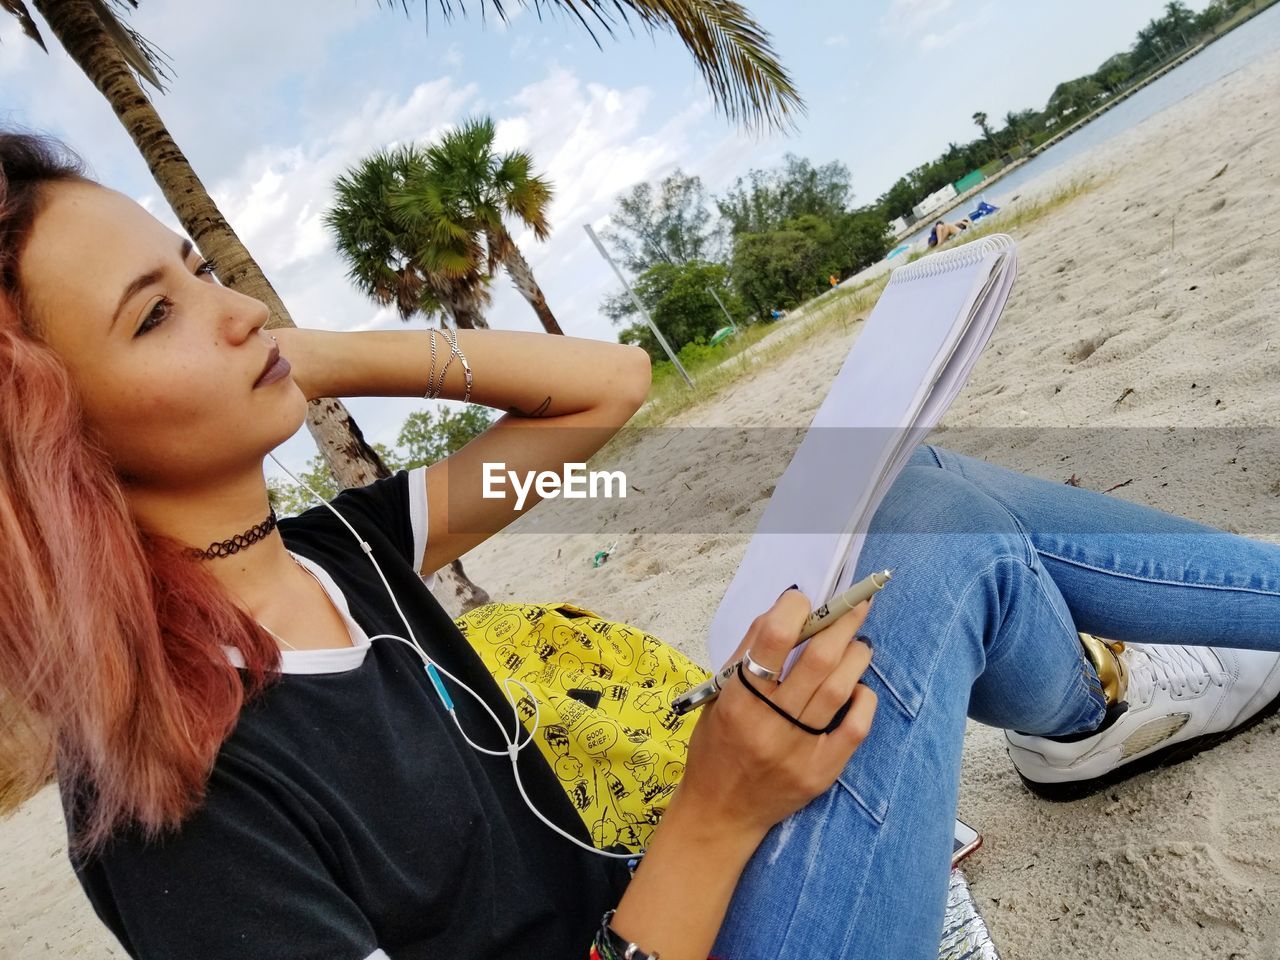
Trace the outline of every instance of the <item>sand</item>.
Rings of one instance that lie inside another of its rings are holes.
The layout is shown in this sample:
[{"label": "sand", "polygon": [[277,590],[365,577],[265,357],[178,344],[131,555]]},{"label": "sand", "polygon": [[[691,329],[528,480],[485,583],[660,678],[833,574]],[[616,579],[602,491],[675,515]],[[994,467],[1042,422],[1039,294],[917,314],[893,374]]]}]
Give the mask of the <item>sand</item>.
[{"label": "sand", "polygon": [[[1013,233],[1020,243],[1020,278],[993,341],[933,440],[1056,481],[1074,475],[1082,486],[1159,507],[1264,539],[1279,540],[1280,444],[1275,443],[1274,385],[1280,377],[1280,333],[1273,306],[1280,301],[1280,142],[1274,95],[1280,87],[1280,56],[1272,56],[1226,77],[1024,190],[1009,212],[1073,179],[1089,185],[1074,201]],[[961,813],[986,839],[965,870],[1005,958],[1276,958],[1280,951],[1280,720],[1273,719],[1177,768],[1138,776],[1092,799],[1056,806],[1028,795],[1012,772],[999,731],[971,724],[965,747]],[[614,517],[616,506],[549,503],[464,558],[469,573],[497,599],[570,599],[610,617],[633,622],[706,661],[701,639],[777,477],[861,325],[854,316],[835,322],[832,313],[794,354],[760,367],[714,400],[683,411],[672,426],[643,435],[602,465],[624,467],[641,501]],[[0,827],[0,958],[124,956],[96,920],[68,868],[56,795],[48,789]],[[617,541],[611,560],[593,569],[591,557]],[[774,336],[791,336],[801,320],[784,321]]]}]

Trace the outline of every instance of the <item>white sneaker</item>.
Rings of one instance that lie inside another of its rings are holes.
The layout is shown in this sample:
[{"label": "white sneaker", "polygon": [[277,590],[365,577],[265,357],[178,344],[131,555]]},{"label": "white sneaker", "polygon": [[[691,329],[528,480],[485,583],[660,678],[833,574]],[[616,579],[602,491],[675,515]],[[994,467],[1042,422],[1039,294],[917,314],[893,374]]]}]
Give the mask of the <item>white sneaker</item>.
[{"label": "white sneaker", "polygon": [[1197,646],[1134,644],[1102,641],[1121,666],[1125,682],[1098,730],[1064,737],[1039,737],[1005,730],[1010,758],[1024,783],[1035,793],[1050,800],[1072,800],[1092,794],[1137,773],[1180,762],[1251,727],[1280,709],[1280,653]]}]

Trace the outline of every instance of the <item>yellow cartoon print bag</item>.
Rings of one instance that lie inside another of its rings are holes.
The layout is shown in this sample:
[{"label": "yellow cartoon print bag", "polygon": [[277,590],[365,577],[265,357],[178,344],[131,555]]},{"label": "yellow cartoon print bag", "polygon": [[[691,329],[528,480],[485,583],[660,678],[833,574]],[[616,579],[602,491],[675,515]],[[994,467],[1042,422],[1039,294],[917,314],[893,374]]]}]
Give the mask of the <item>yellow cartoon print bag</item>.
[{"label": "yellow cartoon print bag", "polygon": [[[476,607],[454,620],[500,685],[506,677],[524,682],[538,699],[539,720],[535,743],[559,778],[599,849],[620,845],[635,852],[645,848],[681,775],[696,714],[680,717],[671,710],[672,699],[708,677],[708,672],[656,637],[628,624],[604,619],[592,611],[567,603],[492,603]],[[512,686],[519,713],[528,730],[533,725],[534,710],[521,688]]]}]

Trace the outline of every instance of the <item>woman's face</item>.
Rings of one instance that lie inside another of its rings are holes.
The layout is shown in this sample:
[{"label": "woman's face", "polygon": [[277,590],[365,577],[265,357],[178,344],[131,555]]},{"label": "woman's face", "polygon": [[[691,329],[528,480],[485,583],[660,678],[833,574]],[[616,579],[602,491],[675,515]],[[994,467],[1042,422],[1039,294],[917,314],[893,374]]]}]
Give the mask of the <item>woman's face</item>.
[{"label": "woman's face", "polygon": [[260,463],[265,454],[296,431],[305,417],[306,398],[290,376],[255,388],[274,344],[262,328],[269,315],[265,304],[218,284],[187,240],[168,229],[128,197],[96,185],[73,183],[53,185],[35,222],[19,266],[19,283],[44,339],[66,364],[80,393],[88,424],[95,430],[125,483],[147,487],[183,489],[212,484]]}]

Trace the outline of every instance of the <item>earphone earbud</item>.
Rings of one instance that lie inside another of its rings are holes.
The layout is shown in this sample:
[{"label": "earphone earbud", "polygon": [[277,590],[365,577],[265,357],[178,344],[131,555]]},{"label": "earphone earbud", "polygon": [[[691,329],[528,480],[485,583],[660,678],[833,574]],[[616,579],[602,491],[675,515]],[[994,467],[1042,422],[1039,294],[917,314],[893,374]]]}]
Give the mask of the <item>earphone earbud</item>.
[{"label": "earphone earbud", "polygon": [[[319,504],[328,508],[351,533],[375,569],[400,619],[406,628],[407,638],[385,633],[371,636],[369,640],[390,639],[409,645],[420,657],[431,686],[463,738],[475,751],[491,756],[507,756],[511,761],[516,785],[525,804],[536,817],[563,838],[592,853],[613,859],[634,860],[643,854],[609,852],[600,850],[576,838],[548,819],[532,802],[525,789],[519,772],[518,759],[519,752],[532,743],[540,722],[540,705],[528,686],[519,680],[511,679],[504,681],[502,689],[511,706],[514,722],[514,734],[510,736],[499,717],[481,696],[442,666],[434,662],[418,642],[410,624],[373,554],[372,548],[330,502],[285,467],[274,454],[269,454],[272,460]],[[487,748],[473,741],[461,725],[453,700],[444,682],[444,677],[469,695],[481,706],[497,726],[505,748],[498,750]],[[534,705],[533,727],[521,740],[522,727],[516,698],[509,687],[513,684],[521,688]]]}]

